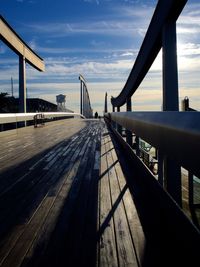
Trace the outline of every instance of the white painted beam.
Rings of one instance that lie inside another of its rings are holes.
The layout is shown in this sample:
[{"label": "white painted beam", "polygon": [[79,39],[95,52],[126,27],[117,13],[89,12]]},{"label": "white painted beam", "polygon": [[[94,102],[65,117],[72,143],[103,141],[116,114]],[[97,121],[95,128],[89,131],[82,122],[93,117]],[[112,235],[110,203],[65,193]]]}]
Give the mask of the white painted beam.
[{"label": "white painted beam", "polygon": [[40,71],[44,71],[45,69],[45,65],[43,59],[38,56],[19,36],[11,27],[5,20],[1,15],[0,17],[0,37],[13,51],[19,55],[24,57],[26,61],[27,62],[35,68]]}]

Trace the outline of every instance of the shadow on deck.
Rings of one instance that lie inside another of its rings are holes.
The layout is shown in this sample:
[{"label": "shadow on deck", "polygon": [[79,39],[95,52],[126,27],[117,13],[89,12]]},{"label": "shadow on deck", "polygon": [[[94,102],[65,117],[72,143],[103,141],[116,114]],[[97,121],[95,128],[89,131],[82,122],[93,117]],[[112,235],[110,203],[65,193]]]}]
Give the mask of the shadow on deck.
[{"label": "shadow on deck", "polygon": [[[136,161],[129,161],[122,149],[117,143],[103,122],[95,121],[88,121],[86,127],[81,130],[70,139],[64,140],[31,161],[28,171],[24,169],[17,177],[17,181],[12,180],[13,185],[8,188],[1,196],[1,206],[3,210],[3,216],[0,222],[8,231],[1,231],[0,256],[0,266],[10,266],[14,267],[21,266],[25,267],[38,266],[154,266],[197,266],[193,263],[197,260],[200,241],[198,232],[170,198],[159,186],[147,169],[141,171],[140,164]],[[23,164],[17,168],[23,168]],[[29,210],[29,216],[25,211]],[[17,210],[18,217],[15,216]]]}]

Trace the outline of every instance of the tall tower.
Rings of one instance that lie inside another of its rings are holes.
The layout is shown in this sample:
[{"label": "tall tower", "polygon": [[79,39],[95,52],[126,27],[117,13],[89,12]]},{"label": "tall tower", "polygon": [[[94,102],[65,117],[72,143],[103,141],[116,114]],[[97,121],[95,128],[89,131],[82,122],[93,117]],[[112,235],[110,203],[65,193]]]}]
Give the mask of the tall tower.
[{"label": "tall tower", "polygon": [[65,105],[66,101],[66,95],[63,95],[61,94],[56,96],[57,108],[58,111],[65,111],[66,109]]}]

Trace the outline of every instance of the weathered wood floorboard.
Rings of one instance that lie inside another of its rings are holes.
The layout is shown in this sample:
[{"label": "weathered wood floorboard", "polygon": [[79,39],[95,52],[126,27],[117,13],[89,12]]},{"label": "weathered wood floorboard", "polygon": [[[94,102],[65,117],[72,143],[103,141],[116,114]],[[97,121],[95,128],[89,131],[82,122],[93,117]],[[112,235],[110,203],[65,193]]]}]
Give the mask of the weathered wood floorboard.
[{"label": "weathered wood floorboard", "polygon": [[99,227],[98,231],[99,251],[98,249],[99,255],[99,266],[114,266],[112,267],[118,266],[118,260],[116,248],[116,242],[114,224],[113,220],[112,207],[110,187],[109,178],[108,171],[109,173],[109,168],[107,160],[107,155],[106,144],[108,140],[108,131],[104,131],[102,136],[101,147],[101,159],[100,182],[100,188],[99,193],[100,197],[99,202],[99,206],[100,210],[99,215]]},{"label": "weathered wood floorboard", "polygon": [[[113,146],[111,138],[108,136],[106,144],[107,153],[106,154],[107,158],[107,162],[109,169],[108,173],[109,177],[110,188],[111,194],[112,210],[113,214],[114,224],[116,239],[117,250],[118,254],[119,266],[138,266],[137,258],[135,252],[132,240],[130,233],[126,214],[124,204],[124,195],[128,189],[127,185],[125,184],[121,191],[119,185],[119,178],[116,171],[116,165],[118,161],[117,156],[114,161],[112,156]],[[119,177],[121,174],[121,179],[123,179],[123,173],[118,173]],[[131,202],[131,197],[130,200]],[[132,204],[133,206],[133,201]]]},{"label": "weathered wood floorboard", "polygon": [[[150,209],[139,212],[139,208],[145,206],[149,207],[147,198],[148,188],[143,188],[144,192],[137,188],[137,182],[131,185],[129,190],[130,178],[122,166],[118,151],[111,135],[104,123],[98,120],[81,121],[82,126],[77,126],[70,121],[68,127],[64,123],[56,122],[49,127],[34,129],[22,130],[22,139],[14,133],[1,138],[9,143],[10,152],[6,155],[5,141],[2,146],[4,151],[1,155],[0,163],[7,164],[0,169],[0,208],[1,212],[0,223],[0,266],[5,267],[58,267],[66,266],[70,267],[83,266],[91,267],[148,266],[150,258],[152,266],[160,266],[153,263],[160,263],[160,257],[155,249],[159,248],[160,236],[156,232]],[[144,224],[148,229],[153,228],[155,237],[148,232],[144,232]],[[136,174],[128,172],[131,178]],[[152,242],[146,242],[147,235]],[[66,133],[70,126],[70,134]],[[16,146],[16,153],[20,152],[17,156],[14,152]],[[27,147],[29,147],[26,155],[24,155]],[[138,179],[140,187],[144,187]],[[153,216],[161,216],[154,212]],[[6,162],[13,159],[14,163]],[[158,261],[154,260],[158,255]],[[23,144],[23,148],[19,147]]]}]

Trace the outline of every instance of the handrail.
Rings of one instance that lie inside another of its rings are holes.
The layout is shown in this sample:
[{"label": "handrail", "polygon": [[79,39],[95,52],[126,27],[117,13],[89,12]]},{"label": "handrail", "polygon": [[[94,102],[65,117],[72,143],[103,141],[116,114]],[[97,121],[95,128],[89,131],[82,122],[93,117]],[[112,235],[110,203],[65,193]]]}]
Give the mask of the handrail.
[{"label": "handrail", "polygon": [[196,112],[176,112],[172,111],[170,112],[120,112],[109,113],[105,114],[105,117],[110,120],[110,119],[136,134],[147,142],[161,151],[165,154],[176,160],[179,164],[192,172],[200,178],[199,158],[198,154],[200,150],[200,113]]},{"label": "handrail", "polygon": [[126,103],[126,99],[132,96],[137,89],[147,73],[160,50],[162,46],[162,30],[166,22],[171,20],[176,21],[187,1],[188,0],[162,0],[157,2],[158,3],[148,29],[137,57],[134,65],[124,87],[120,93],[117,97],[112,97],[111,102],[114,107],[120,107]]},{"label": "handrail", "polygon": [[34,116],[41,114],[44,116],[44,119],[58,118],[65,117],[75,117],[86,118],[81,114],[77,113],[61,112],[39,112],[37,113],[10,113],[0,114],[0,124],[13,123],[24,121],[29,121],[34,120]]},{"label": "handrail", "polygon": [[87,118],[92,118],[93,116],[93,111],[92,111],[90,99],[85,78],[80,73],[79,77],[80,83],[80,113],[84,115]]}]

